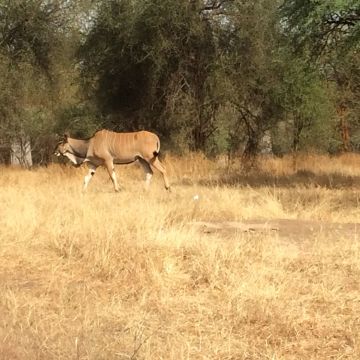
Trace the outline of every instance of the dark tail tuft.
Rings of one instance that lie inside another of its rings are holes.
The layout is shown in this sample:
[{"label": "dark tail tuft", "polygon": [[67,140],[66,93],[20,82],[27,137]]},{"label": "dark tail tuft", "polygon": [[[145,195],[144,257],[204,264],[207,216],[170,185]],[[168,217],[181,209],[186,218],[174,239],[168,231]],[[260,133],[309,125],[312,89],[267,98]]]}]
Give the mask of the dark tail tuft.
[{"label": "dark tail tuft", "polygon": [[157,145],[156,143],[157,147],[157,150],[153,151],[153,154],[155,158],[159,156],[160,146],[159,140],[157,138]]}]

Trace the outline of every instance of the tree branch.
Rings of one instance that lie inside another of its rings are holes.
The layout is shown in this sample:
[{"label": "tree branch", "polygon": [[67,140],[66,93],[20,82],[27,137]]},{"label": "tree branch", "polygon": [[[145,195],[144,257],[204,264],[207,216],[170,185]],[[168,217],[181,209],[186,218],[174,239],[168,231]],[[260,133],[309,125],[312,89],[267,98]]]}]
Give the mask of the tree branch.
[{"label": "tree branch", "polygon": [[335,25],[335,27],[343,25],[354,26],[355,26],[358,21],[360,21],[360,11],[356,10],[354,10],[347,14],[335,13],[330,14],[328,19],[326,21],[327,24],[331,25]]},{"label": "tree branch", "polygon": [[214,0],[211,2],[208,1],[205,6],[204,6],[199,10],[199,14],[200,14],[205,11],[210,11],[219,10],[225,3],[233,1],[234,0]]}]

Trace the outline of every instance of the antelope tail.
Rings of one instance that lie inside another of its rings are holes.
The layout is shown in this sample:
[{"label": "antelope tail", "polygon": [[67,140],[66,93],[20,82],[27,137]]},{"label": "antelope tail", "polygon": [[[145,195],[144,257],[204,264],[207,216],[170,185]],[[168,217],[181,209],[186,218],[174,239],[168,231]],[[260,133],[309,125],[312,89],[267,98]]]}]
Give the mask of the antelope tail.
[{"label": "antelope tail", "polygon": [[157,142],[157,150],[153,151],[154,158],[155,156],[156,158],[159,154],[160,146],[159,147],[159,142]]}]

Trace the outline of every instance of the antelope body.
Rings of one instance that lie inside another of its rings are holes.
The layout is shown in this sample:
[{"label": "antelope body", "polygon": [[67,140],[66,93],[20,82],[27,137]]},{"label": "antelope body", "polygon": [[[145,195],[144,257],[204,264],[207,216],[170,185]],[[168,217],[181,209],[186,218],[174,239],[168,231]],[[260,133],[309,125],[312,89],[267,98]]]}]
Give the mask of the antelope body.
[{"label": "antelope body", "polygon": [[62,155],[68,158],[74,165],[80,165],[87,161],[89,168],[89,173],[85,176],[83,189],[85,191],[98,166],[105,166],[112,180],[115,190],[118,192],[119,188],[114,168],[114,164],[128,164],[137,161],[142,165],[146,175],[146,183],[149,187],[153,173],[152,166],[162,173],[166,189],[171,189],[168,181],[165,168],[158,158],[160,147],[160,141],[157,135],[147,131],[143,131],[124,133],[119,133],[106,130],[100,130],[88,139],[77,139],[64,135],[64,139],[58,144],[55,150],[55,155],[59,156]]}]

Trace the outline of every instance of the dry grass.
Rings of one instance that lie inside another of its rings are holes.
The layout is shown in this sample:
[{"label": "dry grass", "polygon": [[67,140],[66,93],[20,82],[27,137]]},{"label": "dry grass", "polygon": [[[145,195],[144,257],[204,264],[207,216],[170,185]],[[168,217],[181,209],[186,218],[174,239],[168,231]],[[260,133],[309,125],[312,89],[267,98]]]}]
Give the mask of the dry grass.
[{"label": "dry grass", "polygon": [[[256,173],[244,174],[219,162],[209,161],[198,155],[190,155],[184,159],[166,158],[173,185],[173,193],[168,194],[163,189],[160,177],[156,175],[150,192],[143,192],[143,173],[137,166],[117,167],[117,173],[125,189],[119,194],[114,193],[105,171],[98,171],[85,195],[80,194],[82,178],[87,169],[54,166],[29,171],[2,167],[0,177],[0,359],[344,359],[360,359],[360,245],[358,235],[330,236],[320,231],[309,236],[290,239],[279,237],[276,232],[265,234],[233,233],[225,237],[221,233],[203,234],[187,224],[192,221],[210,221],[262,219],[307,219],[339,223],[358,222],[360,218],[359,193],[360,164],[359,156],[352,155],[335,158],[308,156],[298,159],[296,171],[292,166],[292,159],[261,158]],[[197,201],[192,200],[195,193],[201,198]]]}]

